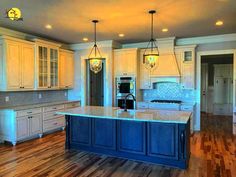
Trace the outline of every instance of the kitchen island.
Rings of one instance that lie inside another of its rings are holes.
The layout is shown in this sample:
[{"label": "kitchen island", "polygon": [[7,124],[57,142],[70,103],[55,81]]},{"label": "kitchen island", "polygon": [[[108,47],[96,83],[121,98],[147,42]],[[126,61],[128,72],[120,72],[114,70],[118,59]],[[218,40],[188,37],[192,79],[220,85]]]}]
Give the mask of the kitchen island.
[{"label": "kitchen island", "polygon": [[129,110],[126,112],[118,108],[109,107],[86,106],[67,110],[61,112],[57,112],[57,114],[61,114],[66,116],[66,149],[75,149],[129,159],[134,160],[143,161],[170,166],[185,169],[187,169],[190,155],[190,123],[189,119],[192,113],[180,111],[155,110]]}]

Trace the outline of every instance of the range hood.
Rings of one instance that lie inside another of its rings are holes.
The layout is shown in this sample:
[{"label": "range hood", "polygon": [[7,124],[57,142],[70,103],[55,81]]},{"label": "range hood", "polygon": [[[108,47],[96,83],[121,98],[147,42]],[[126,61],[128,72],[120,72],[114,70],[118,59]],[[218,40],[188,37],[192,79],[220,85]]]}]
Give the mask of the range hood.
[{"label": "range hood", "polygon": [[174,44],[175,38],[171,37],[173,38],[167,38],[157,39],[157,43],[159,50],[159,54],[160,54],[157,67],[150,73],[151,81],[152,83],[159,82],[175,82],[179,83],[180,81],[180,72],[179,68],[175,54],[174,49]]}]

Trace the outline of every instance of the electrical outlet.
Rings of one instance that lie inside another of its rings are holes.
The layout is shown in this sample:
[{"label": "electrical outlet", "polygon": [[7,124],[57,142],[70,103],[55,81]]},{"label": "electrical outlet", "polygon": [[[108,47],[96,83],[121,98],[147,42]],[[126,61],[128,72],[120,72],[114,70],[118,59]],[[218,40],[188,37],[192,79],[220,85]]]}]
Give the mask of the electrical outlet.
[{"label": "electrical outlet", "polygon": [[9,96],[6,96],[5,98],[5,102],[9,102]]},{"label": "electrical outlet", "polygon": [[67,96],[67,92],[65,92],[64,94],[65,98]]},{"label": "electrical outlet", "polygon": [[42,98],[42,94],[40,92],[38,95],[39,100],[40,99]]}]

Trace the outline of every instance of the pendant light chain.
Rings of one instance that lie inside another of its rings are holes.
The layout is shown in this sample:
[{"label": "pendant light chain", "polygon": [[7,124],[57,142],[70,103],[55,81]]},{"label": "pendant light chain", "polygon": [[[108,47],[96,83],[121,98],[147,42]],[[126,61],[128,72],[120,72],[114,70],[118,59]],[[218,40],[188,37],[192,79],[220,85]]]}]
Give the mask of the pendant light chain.
[{"label": "pendant light chain", "polygon": [[[150,29],[151,34],[151,38],[147,45],[147,46],[144,51],[143,58],[143,63],[147,69],[151,70],[152,69],[156,67],[158,63],[159,53],[158,47],[157,46],[155,42],[156,40],[154,38],[154,15],[156,12],[155,10],[151,10],[150,9],[149,14],[151,14],[151,31]],[[150,49],[149,51],[147,50]],[[149,46],[150,44],[150,48]],[[155,49],[155,53],[154,51]]]},{"label": "pendant light chain", "polygon": [[[97,33],[96,24],[100,21],[96,20],[91,21],[94,23],[94,43],[93,48],[92,48],[88,58],[89,59],[90,69],[92,71],[96,74],[102,70],[102,61],[103,59],[97,46],[97,40],[96,31]],[[94,49],[94,56],[90,57],[93,52]],[[98,56],[97,57],[97,52],[100,55]]]},{"label": "pendant light chain", "polygon": [[151,13],[151,52],[153,52],[153,40],[154,42],[153,35],[153,13]]}]

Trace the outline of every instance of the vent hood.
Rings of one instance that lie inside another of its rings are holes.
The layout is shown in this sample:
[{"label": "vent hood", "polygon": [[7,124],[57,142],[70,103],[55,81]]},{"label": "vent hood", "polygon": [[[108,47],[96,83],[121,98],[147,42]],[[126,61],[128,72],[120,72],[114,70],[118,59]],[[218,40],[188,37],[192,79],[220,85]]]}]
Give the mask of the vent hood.
[{"label": "vent hood", "polygon": [[175,38],[171,37],[173,38],[165,38],[159,39],[158,38],[157,43],[159,50],[159,54],[160,54],[157,67],[150,73],[152,83],[159,82],[180,82],[180,72],[178,64],[176,58],[174,50],[174,44]]}]

